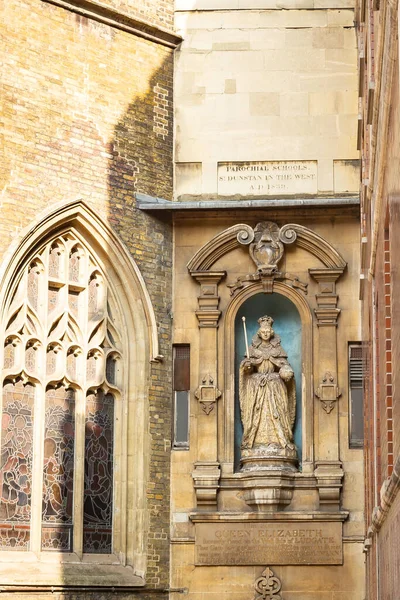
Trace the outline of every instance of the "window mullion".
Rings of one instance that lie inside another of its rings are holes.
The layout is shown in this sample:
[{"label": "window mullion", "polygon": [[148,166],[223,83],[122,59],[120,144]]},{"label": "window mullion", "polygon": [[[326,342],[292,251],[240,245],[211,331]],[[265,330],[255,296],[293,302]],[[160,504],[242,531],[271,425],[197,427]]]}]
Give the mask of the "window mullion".
[{"label": "window mullion", "polygon": [[[120,468],[114,468],[114,490],[113,501],[114,505],[113,518],[113,540],[112,544],[114,553],[119,553],[121,561],[125,564],[126,558],[126,530],[127,472],[126,449],[123,453],[123,445],[127,438],[127,426],[128,416],[126,410],[123,413],[123,407],[122,400],[119,394],[115,394],[114,435],[114,465],[120,465]],[[115,510],[115,507],[121,507],[121,510]]]},{"label": "window mullion", "polygon": [[73,550],[81,559],[83,555],[83,530],[84,508],[84,487],[85,465],[85,422],[86,400],[86,366],[88,348],[87,344],[88,332],[88,295],[87,284],[89,276],[89,257],[87,254],[84,264],[84,274],[85,288],[82,293],[79,324],[83,340],[83,344],[82,348],[83,358],[81,362],[81,370],[78,374],[78,379],[82,387],[77,394],[75,430],[74,483],[73,530]]},{"label": "window mullion", "polygon": [[30,540],[30,550],[38,554],[41,552],[42,539],[42,515],[44,448],[45,410],[46,377],[47,340],[48,324],[48,250],[40,256],[44,267],[43,276],[41,280],[40,289],[38,289],[38,308],[37,306],[38,317],[41,321],[43,326],[40,350],[40,357],[38,357],[37,368],[41,384],[35,386],[35,395],[33,441],[32,484],[31,507]]},{"label": "window mullion", "polygon": [[75,419],[75,450],[74,489],[73,522],[73,550],[81,559],[83,552],[83,505],[84,483],[84,468],[85,446],[85,394],[83,390],[78,390],[77,397]]},{"label": "window mullion", "polygon": [[33,445],[33,466],[32,485],[31,508],[31,520],[30,549],[37,554],[41,551],[42,508],[43,482],[43,464],[44,458],[43,454],[44,446],[45,403],[45,391],[43,386],[36,386],[34,417],[35,424],[34,428]]}]

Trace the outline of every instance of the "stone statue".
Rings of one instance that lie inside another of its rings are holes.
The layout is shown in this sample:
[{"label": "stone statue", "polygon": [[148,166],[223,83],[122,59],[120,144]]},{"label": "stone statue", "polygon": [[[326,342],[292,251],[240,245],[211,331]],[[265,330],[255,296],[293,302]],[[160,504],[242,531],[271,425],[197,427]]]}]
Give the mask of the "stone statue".
[{"label": "stone statue", "polygon": [[257,468],[257,464],[263,468],[278,468],[285,464],[294,463],[297,457],[296,449],[293,438],[293,428],[295,419],[296,401],[294,373],[287,359],[287,355],[281,346],[280,339],[272,330],[273,318],[264,315],[258,321],[260,327],[253,338],[245,359],[240,363],[240,388],[239,392],[241,416],[243,426],[242,451],[242,468]]}]

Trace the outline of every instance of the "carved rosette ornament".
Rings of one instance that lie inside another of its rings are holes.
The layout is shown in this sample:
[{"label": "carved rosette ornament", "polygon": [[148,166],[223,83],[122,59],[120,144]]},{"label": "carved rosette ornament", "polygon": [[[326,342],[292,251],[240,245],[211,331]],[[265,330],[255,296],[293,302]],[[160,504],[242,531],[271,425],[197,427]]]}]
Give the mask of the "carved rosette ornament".
[{"label": "carved rosette ornament", "polygon": [[265,567],[267,568],[262,572],[262,576],[258,578],[255,582],[254,586],[256,593],[254,600],[283,600],[283,598],[279,592],[281,591],[281,582],[278,577],[276,577],[273,571],[269,567]]},{"label": "carved rosette ornament", "polygon": [[321,402],[323,410],[328,414],[331,413],[338,399],[341,395],[341,392],[336,383],[334,375],[330,372],[326,372],[322,379],[322,381],[320,385],[317,389],[315,393]]},{"label": "carved rosette ornament", "polygon": [[208,415],[213,411],[216,401],[222,396],[221,391],[216,387],[214,383],[214,379],[209,375],[202,378],[202,382],[195,392],[195,396],[197,400],[199,400],[201,406],[204,413]]}]

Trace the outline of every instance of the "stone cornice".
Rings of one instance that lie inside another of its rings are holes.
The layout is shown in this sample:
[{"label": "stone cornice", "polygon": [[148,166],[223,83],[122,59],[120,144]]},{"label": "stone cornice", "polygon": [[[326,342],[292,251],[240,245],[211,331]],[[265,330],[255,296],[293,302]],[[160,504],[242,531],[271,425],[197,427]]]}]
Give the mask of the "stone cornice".
[{"label": "stone cornice", "polygon": [[42,1],[62,8],[131,34],[144,38],[148,40],[168,47],[174,49],[181,43],[182,38],[170,30],[160,27],[136,17],[131,16],[115,8],[112,8],[94,0],[42,0]]},{"label": "stone cornice", "polygon": [[136,193],[137,208],[144,211],[167,211],[182,212],[191,211],[240,210],[274,208],[278,209],[291,208],[324,208],[353,207],[358,208],[360,204],[360,199],[358,195],[353,196],[333,197],[324,197],[294,198],[290,197],[282,198],[274,198],[250,199],[246,198],[236,199],[221,198],[180,201],[173,201],[147,195],[140,193]]},{"label": "stone cornice", "polygon": [[250,522],[344,522],[349,517],[349,511],[345,510],[340,510],[336,511],[297,511],[273,512],[269,513],[265,512],[201,512],[201,511],[189,513],[189,519],[194,523],[204,523],[227,522],[231,523]]}]

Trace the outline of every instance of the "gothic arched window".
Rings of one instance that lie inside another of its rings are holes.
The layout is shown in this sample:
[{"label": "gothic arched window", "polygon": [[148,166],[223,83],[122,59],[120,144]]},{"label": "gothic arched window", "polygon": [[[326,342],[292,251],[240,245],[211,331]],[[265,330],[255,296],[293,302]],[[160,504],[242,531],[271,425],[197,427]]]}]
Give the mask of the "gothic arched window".
[{"label": "gothic arched window", "polygon": [[[1,445],[0,550],[34,550],[83,553],[111,554],[113,550],[113,479],[116,429],[116,408],[121,402],[123,390],[121,324],[117,322],[114,300],[101,267],[93,254],[76,235],[68,231],[40,248],[18,275],[18,279],[6,308],[4,342]],[[33,528],[33,522],[42,524]]]}]

